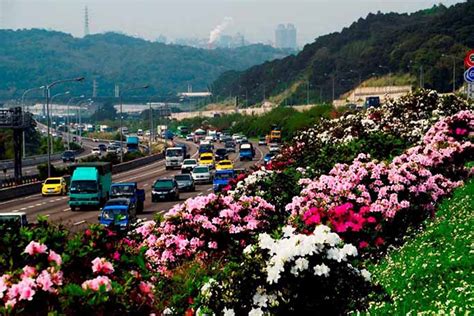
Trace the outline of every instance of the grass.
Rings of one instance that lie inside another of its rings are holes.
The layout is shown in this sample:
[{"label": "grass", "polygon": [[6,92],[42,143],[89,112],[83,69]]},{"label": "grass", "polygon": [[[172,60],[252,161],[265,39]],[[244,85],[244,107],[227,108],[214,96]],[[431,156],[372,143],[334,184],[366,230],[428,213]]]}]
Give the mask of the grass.
[{"label": "grass", "polygon": [[368,267],[374,281],[383,287],[389,294],[391,302],[380,301],[371,303],[368,313],[374,315],[391,315],[424,314],[437,315],[441,314],[466,315],[474,310],[474,190],[474,178],[461,187],[457,189],[452,197],[443,201],[439,206],[436,220],[427,221],[425,229],[420,233],[408,240],[404,246],[389,253],[385,259],[378,263]]},{"label": "grass", "polygon": [[416,78],[415,78],[409,74],[393,74],[389,75],[385,75],[381,76],[373,77],[365,81],[360,85],[363,87],[381,87],[395,85],[395,86],[408,85],[412,85],[416,83]]}]

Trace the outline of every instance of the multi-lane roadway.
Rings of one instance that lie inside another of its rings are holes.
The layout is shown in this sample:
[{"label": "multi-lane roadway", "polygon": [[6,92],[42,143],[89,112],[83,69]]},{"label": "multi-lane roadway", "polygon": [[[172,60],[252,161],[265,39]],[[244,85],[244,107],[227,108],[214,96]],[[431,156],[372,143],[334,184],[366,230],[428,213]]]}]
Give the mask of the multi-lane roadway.
[{"label": "multi-lane roadway", "polygon": [[[34,222],[38,215],[42,215],[48,217],[50,221],[63,224],[75,230],[91,223],[97,223],[99,211],[78,211],[72,212],[68,206],[68,196],[58,196],[42,197],[38,191],[38,194],[28,196],[0,203],[0,208],[1,212],[26,212],[29,222]],[[144,212],[138,217],[151,219],[155,213],[166,211],[173,207],[177,203],[182,203],[185,199],[196,196],[208,194],[212,192],[212,185],[196,185],[196,192],[180,192],[180,201],[170,201],[155,203],[151,203],[151,194],[152,186],[156,179],[163,177],[171,177],[181,172],[180,170],[166,170],[164,159],[145,166],[117,174],[113,175],[113,182],[138,181],[139,187],[146,190],[146,199],[144,207]],[[235,168],[248,168],[256,164],[262,163],[263,157],[267,151],[266,147],[260,147],[256,146],[256,155],[253,161],[240,162],[238,158],[238,153],[230,153],[230,159],[234,161]],[[197,145],[189,142],[185,142],[190,150],[190,154],[192,158],[197,158],[198,154],[197,149]],[[222,146],[220,143],[216,146]]]}]

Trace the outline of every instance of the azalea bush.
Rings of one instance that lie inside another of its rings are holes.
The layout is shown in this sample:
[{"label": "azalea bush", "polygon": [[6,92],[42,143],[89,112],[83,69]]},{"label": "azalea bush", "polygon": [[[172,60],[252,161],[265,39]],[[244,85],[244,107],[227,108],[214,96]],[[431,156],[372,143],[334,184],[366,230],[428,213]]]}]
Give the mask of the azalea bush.
[{"label": "azalea bush", "polygon": [[245,249],[242,262],[229,264],[220,275],[210,279],[203,285],[199,299],[200,305],[197,314],[218,315],[307,315],[316,312],[323,314],[344,314],[356,308],[364,308],[367,303],[365,297],[370,289],[370,273],[364,269],[359,269],[352,264],[357,256],[357,249],[352,245],[343,243],[339,236],[324,225],[319,225],[309,234],[298,234],[292,226],[284,226],[282,236],[273,237],[265,233],[259,235],[258,241]]},{"label": "azalea bush", "polygon": [[448,194],[456,187],[462,184],[460,180],[466,177],[469,171],[463,166],[473,157],[474,147],[470,140],[474,130],[474,113],[470,111],[462,111],[435,124],[426,134],[421,145],[410,148],[403,154],[394,158],[391,163],[372,161],[368,155],[360,154],[351,165],[337,164],[328,175],[322,175],[314,180],[304,179],[299,182],[305,187],[299,196],[294,197],[292,202],[286,208],[292,215],[290,221],[302,230],[324,223],[343,236],[345,240],[356,243],[360,249],[370,245],[379,246],[384,243],[384,238],[393,237],[403,234],[406,228],[421,221],[431,214],[437,201]]}]

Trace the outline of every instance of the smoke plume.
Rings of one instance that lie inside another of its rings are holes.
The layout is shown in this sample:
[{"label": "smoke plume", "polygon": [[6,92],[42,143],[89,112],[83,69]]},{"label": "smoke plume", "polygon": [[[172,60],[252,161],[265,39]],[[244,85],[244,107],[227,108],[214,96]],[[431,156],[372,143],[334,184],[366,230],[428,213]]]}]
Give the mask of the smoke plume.
[{"label": "smoke plume", "polygon": [[215,42],[220,36],[223,31],[234,22],[232,17],[225,17],[222,23],[216,26],[210,33],[209,40],[209,44],[211,44]]}]

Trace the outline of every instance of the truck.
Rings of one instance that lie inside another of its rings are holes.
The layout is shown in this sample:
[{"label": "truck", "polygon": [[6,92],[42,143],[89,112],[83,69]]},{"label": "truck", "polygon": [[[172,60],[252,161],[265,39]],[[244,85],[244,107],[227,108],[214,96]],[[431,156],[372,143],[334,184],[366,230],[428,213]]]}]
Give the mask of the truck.
[{"label": "truck", "polygon": [[138,189],[138,182],[121,182],[119,183],[112,183],[109,196],[111,199],[116,198],[128,198],[135,208],[138,213],[142,213],[144,208],[145,194],[145,189]]},{"label": "truck", "polygon": [[213,182],[213,189],[215,193],[219,192],[228,185],[230,180],[234,178],[235,174],[234,170],[217,170],[214,175]]},{"label": "truck", "polygon": [[165,166],[166,170],[172,169],[175,168],[181,168],[183,161],[185,157],[183,150],[181,147],[171,147],[166,149],[165,154]]},{"label": "truck", "polygon": [[276,125],[272,125],[270,132],[266,137],[266,140],[267,144],[272,143],[281,143],[282,139],[281,129]]},{"label": "truck", "polygon": [[126,141],[127,152],[133,153],[134,152],[138,152],[139,150],[139,137],[137,136],[127,136]]},{"label": "truck", "polygon": [[369,96],[371,97],[366,97],[365,104],[364,103],[365,108],[374,107],[379,107],[380,105],[380,97],[376,96]]},{"label": "truck", "polygon": [[205,139],[206,135],[206,131],[203,129],[196,129],[194,133],[194,141],[195,143],[199,143],[201,140]]},{"label": "truck", "polygon": [[187,126],[178,126],[177,129],[177,135],[182,138],[185,138],[189,132],[189,130]]},{"label": "truck", "polygon": [[113,230],[118,231],[126,231],[130,228],[130,224],[136,219],[136,214],[135,205],[127,198],[116,198],[114,199],[110,199],[100,211],[98,218],[100,224],[108,227]]},{"label": "truck", "polygon": [[72,175],[70,182],[69,202],[68,203],[72,211],[88,208],[94,208],[96,209],[103,205],[108,200],[112,178],[112,165],[108,162],[94,162],[90,163],[79,163],[71,166]]},{"label": "truck", "polygon": [[251,161],[255,156],[255,149],[254,149],[252,144],[250,143],[244,143],[240,145],[239,151],[239,155],[240,161],[249,160]]},{"label": "truck", "polygon": [[184,159],[186,159],[190,158],[190,156],[187,152],[187,146],[185,144],[181,143],[177,143],[176,142],[175,147],[179,147],[182,148],[184,157]]}]

